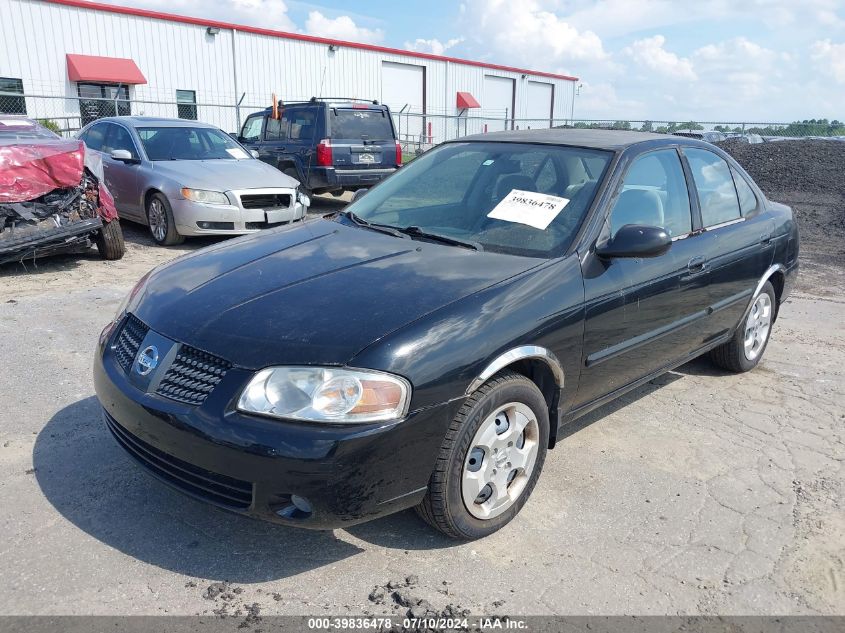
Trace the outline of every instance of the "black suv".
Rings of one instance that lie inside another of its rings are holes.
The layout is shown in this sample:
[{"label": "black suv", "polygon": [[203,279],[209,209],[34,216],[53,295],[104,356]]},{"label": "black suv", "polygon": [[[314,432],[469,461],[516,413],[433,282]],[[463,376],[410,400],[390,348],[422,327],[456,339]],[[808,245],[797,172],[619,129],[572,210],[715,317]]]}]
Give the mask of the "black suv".
[{"label": "black suv", "polygon": [[237,139],[248,148],[258,150],[259,158],[298,180],[306,193],[338,192],[371,187],[395,171],[401,164],[402,156],[389,108],[374,101],[337,100],[313,98],[307,102],[280,104],[278,119],[272,118],[272,108],[250,115],[245,121]]}]

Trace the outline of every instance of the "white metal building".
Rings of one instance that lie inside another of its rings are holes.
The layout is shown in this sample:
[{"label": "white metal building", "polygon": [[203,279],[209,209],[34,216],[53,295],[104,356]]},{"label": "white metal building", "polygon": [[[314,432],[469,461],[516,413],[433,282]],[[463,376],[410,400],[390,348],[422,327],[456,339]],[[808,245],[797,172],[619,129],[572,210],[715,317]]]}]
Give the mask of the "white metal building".
[{"label": "white metal building", "polygon": [[270,105],[272,93],[285,101],[302,100],[315,96],[375,99],[391,107],[403,138],[422,136],[433,143],[467,133],[515,127],[547,127],[553,119],[558,124],[572,117],[574,77],[252,27],[77,0],[0,0],[0,113],[19,112],[55,120],[64,129],[73,131],[96,116],[117,113],[199,118],[232,132],[249,112]]}]

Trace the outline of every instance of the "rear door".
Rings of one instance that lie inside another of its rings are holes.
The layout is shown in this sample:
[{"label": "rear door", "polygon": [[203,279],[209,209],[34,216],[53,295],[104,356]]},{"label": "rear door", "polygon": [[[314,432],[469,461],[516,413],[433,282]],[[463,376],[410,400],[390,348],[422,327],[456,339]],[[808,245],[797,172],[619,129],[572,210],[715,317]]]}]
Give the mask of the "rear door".
[{"label": "rear door", "polygon": [[688,162],[698,198],[709,271],[709,314],[704,333],[709,341],[726,334],[736,326],[749,302],[757,283],[773,260],[774,248],[772,241],[774,221],[761,211],[761,205],[752,189],[739,173],[733,170],[723,158],[708,149],[687,147],[682,150]]},{"label": "rear door", "polygon": [[383,169],[397,167],[397,155],[395,133],[392,120],[388,108],[363,106],[341,107],[330,108],[329,121],[333,160],[335,168],[366,169]]}]

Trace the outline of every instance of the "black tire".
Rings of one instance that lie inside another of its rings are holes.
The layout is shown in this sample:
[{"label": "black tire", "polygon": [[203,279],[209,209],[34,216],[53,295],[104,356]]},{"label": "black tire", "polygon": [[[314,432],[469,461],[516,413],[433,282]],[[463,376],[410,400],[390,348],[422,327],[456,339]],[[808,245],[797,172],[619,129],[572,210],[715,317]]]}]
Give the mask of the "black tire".
[{"label": "black tire", "polygon": [[105,260],[119,260],[125,255],[125,245],[123,233],[118,219],[116,218],[103,225],[96,235],[95,241],[100,257]]},{"label": "black tire", "polygon": [[[159,193],[155,193],[147,199],[146,209],[147,223],[150,230],[150,235],[157,244],[165,246],[176,245],[183,243],[185,241],[185,237],[178,233],[175,223],[171,207],[166,197]],[[157,212],[154,207],[157,203],[163,207],[163,214],[164,230],[157,236],[151,221],[151,213]]]},{"label": "black tire", "polygon": [[[503,371],[492,378],[469,397],[453,420],[442,444],[425,498],[416,509],[419,515],[429,524],[451,538],[463,540],[472,540],[482,538],[500,529],[516,516],[529,498],[541,473],[548,445],[549,431],[548,406],[542,394],[535,384],[524,376],[511,371]],[[473,516],[466,507],[462,497],[461,486],[464,463],[475,435],[484,420],[500,406],[510,402],[519,402],[529,407],[535,414],[539,429],[538,450],[533,471],[521,494],[511,506],[500,515],[484,520]]]},{"label": "black tire", "polygon": [[771,331],[777,312],[777,303],[774,289],[771,283],[767,281],[763,287],[760,294],[768,294],[770,299],[772,312],[769,327],[761,349],[753,359],[747,358],[745,351],[744,341],[746,330],[746,315],[743,315],[743,320],[737,327],[733,338],[728,342],[712,350],[709,354],[711,361],[719,367],[732,372],[741,373],[751,370],[759,363],[764,354],[771,335]]},{"label": "black tire", "polygon": [[283,169],[282,168],[283,173],[296,180],[300,183],[299,186],[299,191],[303,194],[310,197],[314,194],[313,190],[307,187],[300,177],[296,169],[292,167],[288,167]]}]

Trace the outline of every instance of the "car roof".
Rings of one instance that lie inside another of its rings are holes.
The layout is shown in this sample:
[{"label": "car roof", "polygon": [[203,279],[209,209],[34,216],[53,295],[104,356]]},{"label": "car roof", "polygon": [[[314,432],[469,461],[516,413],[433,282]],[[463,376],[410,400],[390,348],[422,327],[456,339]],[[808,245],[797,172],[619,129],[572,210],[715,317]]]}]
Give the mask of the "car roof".
[{"label": "car roof", "polygon": [[568,128],[554,128],[550,129],[536,129],[492,132],[467,136],[450,142],[483,141],[494,142],[534,143],[564,145],[617,151],[642,142],[662,140],[676,143],[682,140],[687,141],[693,139],[686,139],[669,135],[635,131],[617,130]]},{"label": "car roof", "polygon": [[157,127],[178,127],[182,128],[187,127],[219,129],[215,126],[202,122],[198,121],[174,118],[135,116],[119,116],[117,117],[106,117],[98,119],[94,122],[117,122],[134,127],[156,126]]}]

